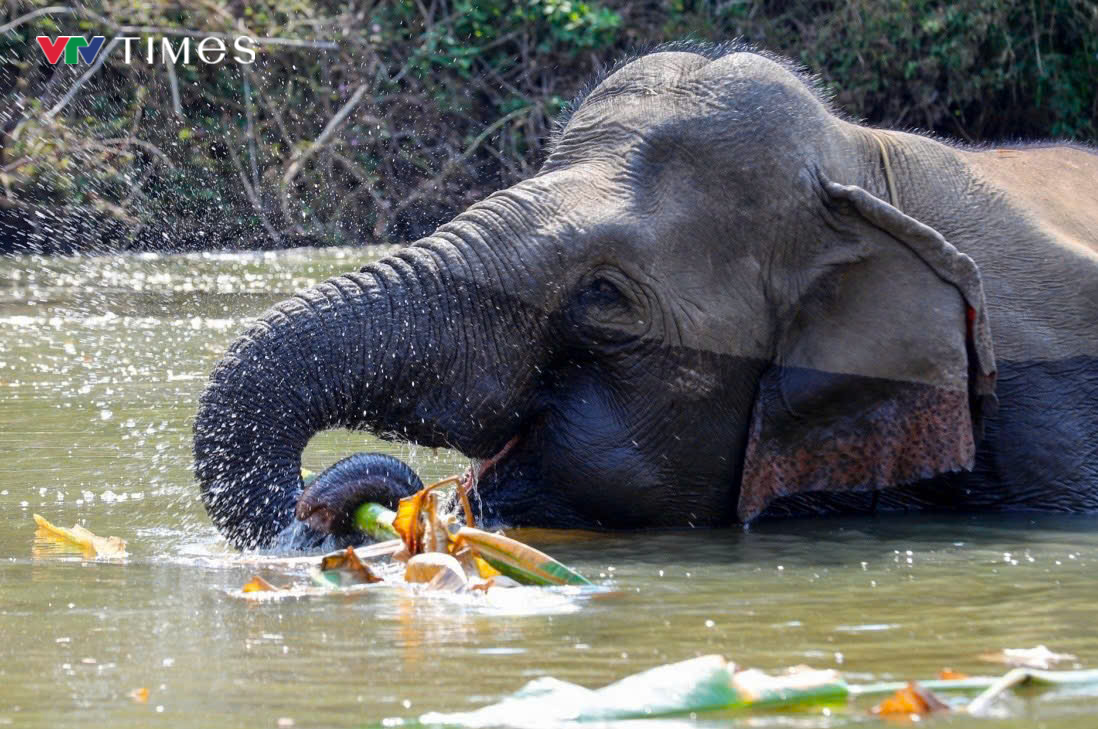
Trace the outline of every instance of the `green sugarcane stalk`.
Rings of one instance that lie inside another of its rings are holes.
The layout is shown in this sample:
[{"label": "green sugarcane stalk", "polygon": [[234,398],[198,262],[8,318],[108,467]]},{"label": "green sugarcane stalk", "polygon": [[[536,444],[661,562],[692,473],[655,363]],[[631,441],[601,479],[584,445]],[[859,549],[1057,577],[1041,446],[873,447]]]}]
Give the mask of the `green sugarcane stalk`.
[{"label": "green sugarcane stalk", "polygon": [[379,503],[367,502],[358,507],[353,514],[354,523],[359,529],[376,541],[383,541],[401,537],[392,525],[397,514]]}]

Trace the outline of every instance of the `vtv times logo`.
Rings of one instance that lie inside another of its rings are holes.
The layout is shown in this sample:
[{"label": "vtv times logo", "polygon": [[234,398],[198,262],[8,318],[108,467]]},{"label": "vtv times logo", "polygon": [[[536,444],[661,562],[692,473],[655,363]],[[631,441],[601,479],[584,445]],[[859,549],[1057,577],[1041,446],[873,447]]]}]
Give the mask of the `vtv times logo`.
[{"label": "vtv times logo", "polygon": [[78,57],[86,63],[92,63],[98,54],[104,42],[104,36],[95,36],[90,43],[82,37],[66,36],[60,36],[55,41],[46,36],[37,36],[37,41],[49,63],[56,64],[64,51],[66,64],[78,64]]},{"label": "vtv times logo", "polygon": [[[90,42],[82,36],[60,36],[55,39],[45,36],[36,36],[38,44],[50,64],[57,64],[63,55],[65,64],[93,63],[103,47],[105,38],[101,36],[93,36]],[[161,38],[159,45],[154,38],[145,38],[143,57],[150,66],[156,62],[158,54],[162,62],[175,64],[182,60],[183,65],[191,65],[191,37],[184,37],[176,48],[168,38]],[[229,51],[224,38],[213,36],[203,38],[194,45],[195,56],[203,63],[210,65],[222,63],[228,57]],[[237,36],[233,43],[233,60],[240,64],[252,64],[255,59],[255,39],[247,36]],[[133,42],[142,39],[135,37],[117,37],[112,40],[108,50],[120,41],[124,46],[124,63],[131,64],[133,57]]]}]

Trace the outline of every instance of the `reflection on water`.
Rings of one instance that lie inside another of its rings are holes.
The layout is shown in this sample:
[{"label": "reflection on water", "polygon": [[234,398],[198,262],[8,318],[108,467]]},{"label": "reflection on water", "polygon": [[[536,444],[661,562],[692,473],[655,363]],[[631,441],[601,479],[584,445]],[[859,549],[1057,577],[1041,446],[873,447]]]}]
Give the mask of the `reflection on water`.
[{"label": "reflection on water", "polygon": [[[1041,643],[1077,655],[1082,666],[1098,666],[1093,567],[1098,560],[1098,540],[1089,517],[903,517],[789,521],[740,530],[610,535],[530,531],[519,535],[581,570],[605,589],[583,594],[521,591],[500,606],[476,599],[419,598],[407,590],[384,588],[357,595],[245,601],[231,595],[256,572],[278,583],[302,578],[306,566],[291,559],[235,554],[225,548],[203,513],[190,472],[190,430],[198,393],[215,361],[248,319],[300,287],[363,264],[361,251],[336,250],[244,255],[136,256],[72,259],[17,258],[0,260],[0,511],[0,725],[49,726],[78,721],[111,726],[275,726],[281,717],[301,726],[356,726],[385,717],[470,709],[509,694],[533,677],[548,675],[594,687],[654,665],[717,651],[742,664],[770,669],[798,663],[842,668],[859,680],[929,676],[943,667],[987,673],[978,654]],[[99,534],[126,538],[131,556],[124,564],[86,562],[65,556],[34,559],[34,511],[63,527],[81,521]],[[314,438],[304,460],[314,470],[363,448],[386,450],[410,462],[428,481],[460,470],[465,462],[456,455],[334,432]],[[999,726],[1076,726],[1096,703],[1092,696],[1016,700]],[[838,719],[815,714],[736,723],[832,726]],[[150,689],[147,705],[128,697],[140,686]]]}]

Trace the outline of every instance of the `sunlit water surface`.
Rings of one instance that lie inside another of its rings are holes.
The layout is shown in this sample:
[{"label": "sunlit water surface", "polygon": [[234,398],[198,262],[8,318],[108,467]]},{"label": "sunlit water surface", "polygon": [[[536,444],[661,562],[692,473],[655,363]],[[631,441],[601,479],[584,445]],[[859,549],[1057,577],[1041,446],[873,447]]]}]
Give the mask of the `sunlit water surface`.
[{"label": "sunlit water surface", "polygon": [[[1001,670],[978,661],[979,654],[1040,643],[1079,656],[1075,665],[1097,667],[1098,535],[1086,517],[949,518],[920,516],[770,523],[743,530],[614,535],[527,533],[525,537],[599,582],[606,589],[579,596],[549,592],[504,603],[417,597],[395,588],[355,595],[248,602],[232,594],[256,572],[275,582],[303,581],[305,568],[269,558],[242,557],[227,550],[204,515],[190,469],[191,423],[206,376],[233,336],[265,307],[303,287],[364,263],[362,251],[328,250],[273,254],[0,259],[0,726],[306,726],[353,726],[431,711],[463,711],[498,699],[545,674],[595,687],[660,663],[716,652],[746,665],[773,670],[798,663],[845,669],[854,680],[930,677],[942,666],[980,674]],[[33,511],[65,527],[79,521],[98,533],[128,539],[131,558],[121,565],[46,555],[35,549]],[[943,726],[1082,726],[1098,711],[1094,695],[1043,695],[1006,702],[1001,720],[938,719]],[[333,433],[313,440],[305,463],[316,470],[355,450],[384,449],[410,462],[427,480],[459,471],[466,463],[450,454]],[[848,713],[709,718],[721,725],[816,727],[874,723],[860,706]],[[147,704],[129,697],[138,688],[149,689]]]}]

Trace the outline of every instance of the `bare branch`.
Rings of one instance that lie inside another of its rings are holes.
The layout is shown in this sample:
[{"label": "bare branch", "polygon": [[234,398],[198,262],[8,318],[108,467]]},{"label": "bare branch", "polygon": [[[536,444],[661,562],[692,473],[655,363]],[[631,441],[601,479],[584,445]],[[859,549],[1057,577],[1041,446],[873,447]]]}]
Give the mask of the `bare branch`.
[{"label": "bare branch", "polygon": [[60,13],[73,13],[74,9],[64,6],[50,6],[38,9],[19,17],[0,27],[0,33],[6,33],[25,23],[42,16]]},{"label": "bare branch", "polygon": [[165,63],[171,93],[174,113],[180,119],[184,118],[181,102],[178,79],[175,69],[174,63]]},{"label": "bare branch", "polygon": [[248,150],[252,182],[255,188],[259,188],[259,177],[257,161],[257,145],[254,130],[254,116],[251,85],[247,73],[242,73],[243,87],[245,98],[246,128],[248,140]]},{"label": "bare branch", "polygon": [[58,102],[43,117],[48,121],[52,120],[71,100],[79,90],[98,70],[103,64],[111,51],[118,43],[120,39],[116,37],[112,39],[98,56],[94,64],[81,76]]},{"label": "bare branch", "polygon": [[234,167],[238,173],[246,195],[257,214],[266,232],[277,245],[282,245],[282,236],[273,226],[270,222],[259,198],[256,189],[251,185],[235,151],[232,144],[227,144],[227,148]]},{"label": "bare branch", "polygon": [[281,183],[281,204],[287,221],[293,220],[289,205],[289,187],[304,163],[325,145],[331,136],[355,107],[372,84],[364,83],[357,88],[351,97],[329,121],[323,130],[311,144],[302,151],[295,155],[283,176]]}]

